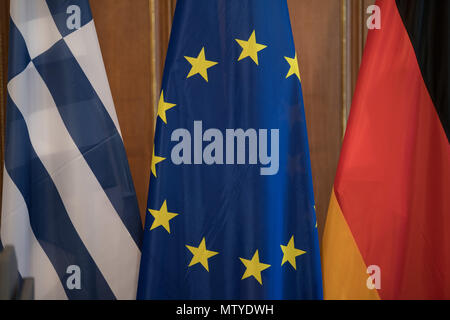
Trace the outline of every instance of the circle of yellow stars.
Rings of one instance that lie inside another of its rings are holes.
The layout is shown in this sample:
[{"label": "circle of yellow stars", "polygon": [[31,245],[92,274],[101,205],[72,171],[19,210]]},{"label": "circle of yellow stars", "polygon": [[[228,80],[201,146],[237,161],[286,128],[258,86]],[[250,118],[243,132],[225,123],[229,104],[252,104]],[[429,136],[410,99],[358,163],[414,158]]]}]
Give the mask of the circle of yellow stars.
[{"label": "circle of yellow stars", "polygon": [[[205,47],[202,47],[197,57],[183,56],[192,67],[185,79],[198,75],[208,82],[208,70],[220,63],[216,61],[207,60]],[[258,248],[250,259],[238,257],[246,269],[241,279],[243,280],[252,277],[261,285],[263,284],[261,273],[272,266],[260,261]],[[258,43],[256,39],[256,32],[254,29],[248,40],[234,39],[242,50],[240,55],[237,60],[238,62],[249,57],[259,67],[258,53],[267,48],[267,45]],[[208,250],[205,237],[203,237],[197,247],[190,245],[185,245],[192,255],[192,258],[188,266],[189,267],[199,264],[209,273],[209,259],[219,254],[219,252]],[[147,209],[154,219],[150,229],[153,230],[159,227],[164,228],[170,235],[170,221],[179,215],[178,213],[169,212],[167,206],[167,200],[165,200],[159,210]],[[307,252],[295,247],[293,234],[286,245],[280,245],[283,256],[281,264],[282,267],[286,262],[290,264],[293,269],[297,271],[296,259]],[[164,92],[162,89],[159,101],[157,115],[166,125],[167,123],[167,117],[166,112],[178,105],[174,103],[170,103],[165,100]],[[285,79],[295,75],[301,83],[301,80],[298,63],[297,52],[293,58],[288,57],[284,57],[289,65],[289,69]],[[166,158],[155,155],[155,150],[153,149],[151,164],[151,173],[157,179],[157,172],[156,168],[159,163],[163,162]]]}]

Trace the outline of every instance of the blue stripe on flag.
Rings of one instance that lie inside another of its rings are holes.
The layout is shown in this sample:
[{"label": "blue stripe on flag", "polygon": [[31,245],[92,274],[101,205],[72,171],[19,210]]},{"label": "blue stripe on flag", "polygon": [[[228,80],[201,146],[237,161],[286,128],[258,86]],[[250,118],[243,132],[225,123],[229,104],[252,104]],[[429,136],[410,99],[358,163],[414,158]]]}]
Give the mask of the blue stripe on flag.
[{"label": "blue stripe on flag", "polygon": [[77,30],[75,29],[69,29],[67,25],[67,20],[71,21],[73,13],[73,11],[69,11],[67,14],[68,8],[72,5],[77,5],[80,9],[80,28],[92,20],[92,15],[88,0],[79,0],[75,1],[71,0],[46,0],[49,9],[52,15],[54,21],[58,29],[63,37],[66,36]]},{"label": "blue stripe on flag", "polygon": [[[55,269],[61,281],[69,299],[116,299],[111,289],[93,260],[72,224],[53,181],[37,155],[31,143],[26,123],[20,111],[8,95],[7,102],[6,140],[5,151],[5,167],[11,178],[21,193],[27,205],[30,218],[30,223],[36,237]],[[66,286],[66,282],[69,275],[65,271],[69,265],[76,265],[80,267],[82,275],[81,282],[82,290],[69,290]]]},{"label": "blue stripe on flag", "polygon": [[10,18],[9,47],[9,54],[8,77],[8,81],[15,77],[25,69],[31,60],[30,56],[27,49],[25,41],[22,35],[12,20]]},{"label": "blue stripe on flag", "polygon": [[130,174],[125,150],[122,139],[115,125],[97,94],[63,39],[53,46],[53,47],[33,61],[36,68],[45,82],[55,101],[57,107],[67,129],[91,169],[138,247],[141,248],[142,229],[133,182]]}]

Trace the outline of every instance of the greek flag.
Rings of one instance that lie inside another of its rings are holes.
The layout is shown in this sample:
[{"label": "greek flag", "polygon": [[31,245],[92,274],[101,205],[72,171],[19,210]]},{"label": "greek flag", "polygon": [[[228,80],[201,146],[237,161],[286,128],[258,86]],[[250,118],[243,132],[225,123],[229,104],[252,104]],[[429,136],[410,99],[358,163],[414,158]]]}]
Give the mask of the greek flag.
[{"label": "greek flag", "polygon": [[36,299],[135,299],[136,293],[142,227],[134,188],[93,21],[88,0],[71,1],[53,0],[11,0],[11,9],[6,131],[1,230],[1,243],[15,246],[21,276],[34,277]]}]

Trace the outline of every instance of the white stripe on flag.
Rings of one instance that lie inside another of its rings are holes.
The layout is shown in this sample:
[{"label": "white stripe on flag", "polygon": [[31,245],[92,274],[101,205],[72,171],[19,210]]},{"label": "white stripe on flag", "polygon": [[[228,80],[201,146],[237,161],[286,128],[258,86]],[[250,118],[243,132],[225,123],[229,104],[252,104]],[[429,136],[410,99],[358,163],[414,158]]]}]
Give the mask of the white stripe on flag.
[{"label": "white stripe on flag", "polygon": [[136,294],[140,251],[115,210],[98,181],[86,162],[67,130],[51,95],[45,83],[31,62],[24,71],[9,82],[8,89],[10,96],[21,112],[26,122],[30,135],[31,142],[37,154],[53,180],[71,220],[80,237],[114,293],[117,299],[134,299]]},{"label": "white stripe on flag", "polygon": [[119,133],[121,134],[120,128],[114,105],[112,96],[104,65],[100,48],[94,22],[92,19],[90,22],[78,30],[65,37],[64,39],[77,61],[99,97],[114,123]]},{"label": "white stripe on flag", "polygon": [[13,21],[23,36],[27,46],[31,59],[33,59],[50,48],[53,45],[62,38],[62,37],[53,19],[45,0],[11,0],[10,14]]},{"label": "white stripe on flag", "polygon": [[68,299],[59,277],[50,261],[35,236],[31,228],[27,206],[22,195],[10,177],[5,167],[4,169],[3,180],[3,189],[1,235],[3,245],[10,245],[14,246],[17,257],[19,271],[22,277],[33,277],[35,285],[35,298],[40,300],[45,299]]}]

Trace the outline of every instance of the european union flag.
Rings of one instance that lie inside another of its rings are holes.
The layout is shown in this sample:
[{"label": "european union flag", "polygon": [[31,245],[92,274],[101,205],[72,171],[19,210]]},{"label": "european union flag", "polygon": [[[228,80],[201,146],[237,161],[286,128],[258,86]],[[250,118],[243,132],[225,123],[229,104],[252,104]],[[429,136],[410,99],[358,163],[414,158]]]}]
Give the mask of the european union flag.
[{"label": "european union flag", "polygon": [[147,214],[138,288],[138,299],[322,299],[321,271],[308,143],[299,70],[286,1],[262,0],[178,0],[166,62],[159,104],[150,183]]}]

